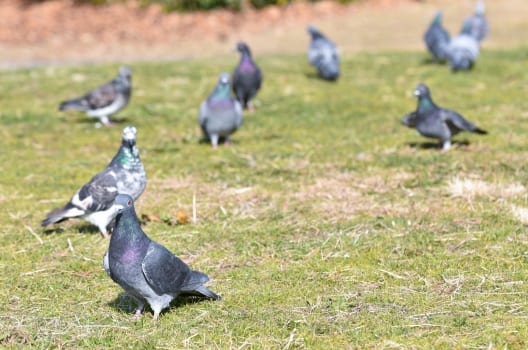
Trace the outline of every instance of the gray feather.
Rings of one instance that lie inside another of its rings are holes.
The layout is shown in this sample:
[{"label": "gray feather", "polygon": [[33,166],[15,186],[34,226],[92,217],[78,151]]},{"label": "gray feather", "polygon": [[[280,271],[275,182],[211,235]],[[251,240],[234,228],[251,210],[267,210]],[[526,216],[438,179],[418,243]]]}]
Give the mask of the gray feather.
[{"label": "gray feather", "polygon": [[442,23],[442,14],[439,10],[435,15],[435,16],[428,29],[424,35],[424,41],[429,51],[433,56],[435,60],[442,61],[447,59],[448,55],[448,49],[450,41],[450,36],[448,32],[443,28]]},{"label": "gray feather", "polygon": [[448,58],[450,66],[453,71],[464,70],[468,70],[472,68],[478,58],[480,51],[480,44],[469,32],[470,28],[466,25],[463,29],[462,32],[451,40],[448,50]]},{"label": "gray feather", "polygon": [[233,75],[233,91],[238,101],[242,104],[243,108],[248,108],[248,107],[260,88],[263,80],[262,74],[260,69],[253,59],[249,48],[246,43],[241,42],[237,44],[237,49],[241,54],[241,58],[239,63],[235,69]]}]

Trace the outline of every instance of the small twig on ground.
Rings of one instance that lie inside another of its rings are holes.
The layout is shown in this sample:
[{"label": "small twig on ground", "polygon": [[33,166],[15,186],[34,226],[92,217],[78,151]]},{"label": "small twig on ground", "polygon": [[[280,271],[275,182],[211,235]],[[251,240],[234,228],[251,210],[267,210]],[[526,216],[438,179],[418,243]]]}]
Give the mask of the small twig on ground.
[{"label": "small twig on ground", "polygon": [[24,225],[27,230],[38,240],[40,244],[44,244],[44,242],[39,235],[35,233],[33,229],[29,226],[28,225]]}]

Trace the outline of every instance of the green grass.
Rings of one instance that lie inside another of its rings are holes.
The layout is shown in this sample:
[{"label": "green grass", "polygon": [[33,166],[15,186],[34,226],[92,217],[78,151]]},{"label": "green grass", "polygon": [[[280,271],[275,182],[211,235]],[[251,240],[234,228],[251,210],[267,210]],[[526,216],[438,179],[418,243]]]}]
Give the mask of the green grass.
[{"label": "green grass", "polygon": [[[341,79],[335,84],[314,79],[304,56],[273,56],[257,58],[266,75],[257,111],[246,115],[243,127],[233,136],[234,145],[213,151],[209,145],[198,143],[197,106],[212,89],[221,70],[231,70],[235,62],[229,59],[133,64],[133,100],[118,117],[127,119],[117,127],[97,129],[83,115],[56,113],[58,103],[114,76],[117,66],[90,66],[0,71],[0,196],[2,232],[0,288],[0,347],[71,348],[346,348],[527,348],[528,236],[524,225],[511,209],[528,207],[526,190],[520,186],[527,181],[528,89],[525,50],[484,51],[474,72],[451,74],[447,67],[423,64],[424,54],[396,52],[350,55],[343,59]],[[62,224],[55,230],[42,230],[38,224],[49,210],[65,203],[76,189],[107,164],[119,145],[122,126],[133,123],[138,129],[138,143],[150,182],[136,206],[139,214],[155,214],[168,220],[145,224],[144,230],[195,268],[211,275],[211,288],[225,298],[219,302],[189,302],[180,299],[154,323],[149,308],[139,322],[132,321],[133,304],[102,269],[102,257],[108,244],[93,227],[77,219]],[[469,142],[456,145],[447,153],[419,146],[429,141],[399,124],[399,118],[416,107],[413,88],[420,81],[428,83],[436,103],[458,111],[491,133],[486,136],[459,134],[454,140]],[[179,210],[191,214],[193,193],[197,199],[198,223],[169,226]],[[474,188],[456,197],[448,186],[456,178],[473,181]],[[520,190],[507,190],[516,184]]]}]

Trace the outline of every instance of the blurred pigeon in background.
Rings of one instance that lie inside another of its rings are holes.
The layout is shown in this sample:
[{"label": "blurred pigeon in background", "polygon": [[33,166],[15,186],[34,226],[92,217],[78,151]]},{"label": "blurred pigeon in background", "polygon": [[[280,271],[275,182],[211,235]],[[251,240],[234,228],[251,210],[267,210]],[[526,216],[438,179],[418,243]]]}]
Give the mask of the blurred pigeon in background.
[{"label": "blurred pigeon in background", "polygon": [[421,82],[415,89],[414,94],[418,99],[418,105],[416,111],[410,113],[403,117],[401,123],[411,128],[415,128],[423,136],[433,138],[440,140],[442,148],[445,152],[451,147],[451,138],[458,133],[462,131],[467,131],[479,134],[487,134],[487,132],[479,128],[470,122],[466,120],[459,114],[450,110],[438,107],[433,101],[428,87]]},{"label": "blurred pigeon in background", "polygon": [[115,216],[115,223],[109,247],[103,258],[103,267],[112,280],[121,286],[137,303],[137,307],[134,318],[139,320],[146,301],[154,312],[153,319],[157,320],[161,311],[169,306],[171,301],[181,294],[188,294],[215,300],[222,298],[204,286],[209,279],[206,274],[191,270],[188,265],[174,255],[165,247],[151,240],[141,228],[135,211],[132,197],[124,194],[118,194],[115,199],[113,209]]},{"label": "blurred pigeon in background", "polygon": [[199,123],[204,135],[208,138],[215,149],[217,148],[219,140],[222,138],[227,145],[229,142],[229,136],[237,130],[242,125],[242,105],[236,100],[231,97],[230,77],[228,73],[222,73],[215,88],[209,97],[201,103],[199,113]]},{"label": "blurred pigeon in background", "polygon": [[454,71],[471,69],[479,55],[480,49],[479,43],[470,33],[471,28],[469,23],[464,23],[461,33],[452,39],[449,45],[448,52],[448,58],[450,67]]},{"label": "blurred pigeon in background", "polygon": [[114,200],[118,193],[126,193],[137,199],[145,189],[147,179],[144,168],[139,156],[139,152],[136,146],[136,127],[128,126],[123,129],[122,143],[117,153],[108,166],[77,191],[67,204],[48,213],[40,225],[44,226],[61,222],[70,218],[80,217],[97,226],[104,237],[108,237],[107,228],[114,216],[111,210]]},{"label": "blurred pigeon in background", "polygon": [[483,40],[488,35],[489,31],[489,27],[488,22],[485,15],[485,5],[483,1],[477,3],[475,9],[475,13],[471,16],[466,18],[464,21],[463,27],[468,27],[468,31],[470,35],[474,37],[479,42]]},{"label": "blurred pigeon in background", "polygon": [[[109,116],[116,113],[125,107],[129,102],[131,95],[131,72],[130,68],[126,66],[121,66],[119,70],[118,76],[111,81],[93,90],[78,98],[62,102],[59,107],[59,111],[71,110],[82,111],[86,113],[89,117],[98,118],[103,125],[107,126],[111,125]],[[96,123],[96,128],[102,124]]]},{"label": "blurred pigeon in background", "polygon": [[241,54],[241,59],[233,74],[233,91],[239,102],[242,104],[243,108],[253,110],[254,108],[252,101],[260,88],[262,83],[262,74],[260,69],[253,60],[252,57],[251,52],[247,44],[241,42],[237,44],[237,49]]},{"label": "blurred pigeon in background", "polygon": [[335,80],[339,77],[340,71],[340,66],[339,57],[336,45],[326,37],[314,26],[311,25],[306,29],[311,36],[311,43],[308,52],[308,58],[311,64],[317,69],[319,74],[323,79],[330,80]]},{"label": "blurred pigeon in background", "polygon": [[437,11],[434,18],[424,36],[424,40],[427,47],[429,51],[433,56],[436,61],[443,61],[447,59],[448,53],[448,48],[450,40],[450,36],[448,32],[443,28],[442,23],[442,11]]}]

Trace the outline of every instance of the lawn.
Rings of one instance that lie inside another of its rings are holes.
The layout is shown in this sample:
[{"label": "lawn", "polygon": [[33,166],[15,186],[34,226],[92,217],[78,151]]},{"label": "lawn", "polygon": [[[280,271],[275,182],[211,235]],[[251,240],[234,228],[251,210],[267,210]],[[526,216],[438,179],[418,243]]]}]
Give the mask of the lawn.
[{"label": "lawn", "polygon": [[[198,105],[214,87],[220,70],[231,71],[237,61],[233,56],[216,59],[132,64],[134,89],[131,104],[116,117],[121,122],[114,128],[94,128],[94,122],[80,114],[56,112],[59,103],[115,76],[117,65],[92,65],[0,71],[0,201],[3,244],[0,253],[0,347],[17,348],[24,344],[39,348],[282,348],[334,349],[339,348],[528,348],[528,278],[527,191],[528,79],[526,49],[495,51],[484,49],[473,72],[452,74],[446,66],[429,65],[423,52],[391,52],[351,54],[343,58],[341,79],[335,84],[316,79],[304,56],[274,56],[256,57],[266,75],[255,113],[246,113],[243,126],[233,137],[234,144],[214,151],[201,141],[197,118]],[[196,269],[210,274],[210,288],[224,298],[218,302],[179,299],[154,322],[149,308],[138,322],[131,319],[135,305],[104,272],[101,259],[109,244],[92,225],[75,219],[45,230],[38,225],[48,211],[67,202],[74,191],[107,165],[119,146],[122,128],[130,123],[138,128],[138,145],[150,181],[136,205],[138,214],[160,219],[144,223],[144,230]],[[412,92],[418,82],[427,83],[437,104],[455,110],[488,131],[489,135],[460,134],[449,153],[430,147],[431,142],[398,123],[402,116],[417,107]],[[196,196],[197,223],[176,224],[177,212],[191,213]]]}]

